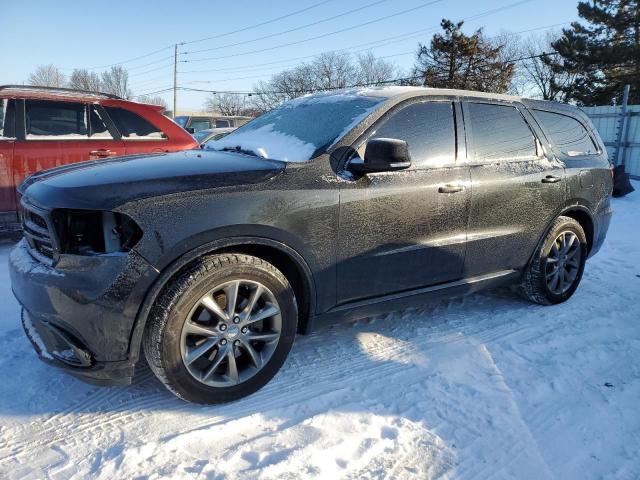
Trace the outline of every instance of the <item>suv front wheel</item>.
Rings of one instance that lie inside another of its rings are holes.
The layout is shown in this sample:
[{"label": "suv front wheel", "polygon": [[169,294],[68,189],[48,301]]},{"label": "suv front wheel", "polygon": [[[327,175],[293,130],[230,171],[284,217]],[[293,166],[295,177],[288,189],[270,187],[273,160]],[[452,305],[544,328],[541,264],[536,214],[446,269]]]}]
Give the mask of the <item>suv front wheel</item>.
[{"label": "suv front wheel", "polygon": [[152,312],[145,331],[144,348],[147,361],[158,378],[176,395],[186,400],[199,403],[216,403],[234,400],[251,394],[266,384],[282,366],[293,344],[297,325],[297,310],[295,296],[285,276],[272,265],[257,257],[238,254],[223,254],[204,257],[170,284],[161,295]]},{"label": "suv front wheel", "polygon": [[556,219],[524,274],[523,289],[526,297],[533,302],[546,305],[557,304],[568,300],[573,294],[579,285],[583,272],[588,251],[586,237],[583,229],[577,221],[569,217],[561,216]]}]

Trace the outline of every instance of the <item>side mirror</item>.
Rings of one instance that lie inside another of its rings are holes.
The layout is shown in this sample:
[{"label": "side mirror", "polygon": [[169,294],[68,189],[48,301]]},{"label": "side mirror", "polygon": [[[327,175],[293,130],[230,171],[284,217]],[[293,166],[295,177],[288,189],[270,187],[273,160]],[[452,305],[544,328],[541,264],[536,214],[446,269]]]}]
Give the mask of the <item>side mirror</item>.
[{"label": "side mirror", "polygon": [[354,171],[360,173],[364,173],[385,172],[406,169],[411,166],[410,156],[407,142],[399,139],[383,138],[375,138],[368,141],[365,151],[364,160],[356,158],[349,162],[349,168]]},{"label": "side mirror", "polygon": [[193,127],[186,127],[185,129],[188,133],[193,134],[195,133],[195,128]]}]

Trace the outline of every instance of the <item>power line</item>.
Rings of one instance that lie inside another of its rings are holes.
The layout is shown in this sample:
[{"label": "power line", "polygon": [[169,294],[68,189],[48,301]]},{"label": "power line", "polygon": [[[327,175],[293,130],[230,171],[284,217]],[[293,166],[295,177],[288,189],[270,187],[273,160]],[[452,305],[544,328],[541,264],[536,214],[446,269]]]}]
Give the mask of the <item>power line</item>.
[{"label": "power line", "polygon": [[199,50],[189,51],[182,52],[184,55],[193,54],[217,50],[251,43],[283,35],[308,28],[317,25],[360,11],[364,10],[388,1],[390,0],[378,0],[371,3],[320,20],[286,30],[239,42],[227,44]]},{"label": "power line", "polygon": [[195,40],[180,43],[180,45],[187,45],[192,44],[223,37],[242,32],[265,25],[308,11],[317,7],[333,1],[334,0],[325,0],[310,6],[290,13],[273,19],[252,25],[228,32]]},{"label": "power line", "polygon": [[[354,25],[331,32],[319,35],[294,42],[290,42],[274,46],[261,49],[222,56],[197,59],[183,60],[181,62],[198,62],[230,58],[269,51],[289,46],[296,45],[323,38],[359,28],[386,20],[408,13],[412,12],[443,1],[444,0],[432,0],[411,8],[407,9],[369,21]],[[518,3],[525,3],[532,0],[523,0]]]}]

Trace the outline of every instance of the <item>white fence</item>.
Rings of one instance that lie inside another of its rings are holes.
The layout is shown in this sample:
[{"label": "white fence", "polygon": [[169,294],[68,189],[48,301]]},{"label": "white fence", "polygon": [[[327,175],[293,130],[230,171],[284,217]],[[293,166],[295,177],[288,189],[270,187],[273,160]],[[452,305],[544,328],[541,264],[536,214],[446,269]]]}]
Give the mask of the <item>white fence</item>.
[{"label": "white fence", "polygon": [[[628,106],[621,138],[620,147],[620,152],[618,156],[618,164],[624,164],[626,172],[636,178],[640,178],[640,105],[631,105]],[[600,134],[607,148],[609,155],[612,160],[616,149],[617,133],[620,125],[622,106],[598,106],[596,107],[583,107],[584,112],[589,116]]]}]

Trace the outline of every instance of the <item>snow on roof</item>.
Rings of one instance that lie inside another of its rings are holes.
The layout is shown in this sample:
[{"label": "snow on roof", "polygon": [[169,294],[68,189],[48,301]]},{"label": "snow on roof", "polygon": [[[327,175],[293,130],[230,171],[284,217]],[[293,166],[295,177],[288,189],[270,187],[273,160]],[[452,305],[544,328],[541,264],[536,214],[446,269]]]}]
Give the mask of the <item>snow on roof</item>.
[{"label": "snow on roof", "polygon": [[120,99],[118,96],[109,94],[97,92],[92,92],[63,88],[47,87],[12,85],[6,85],[4,86],[0,86],[0,94],[9,94],[23,96],[54,97],[59,98],[80,98],[103,99],[107,98],[112,99]]}]

